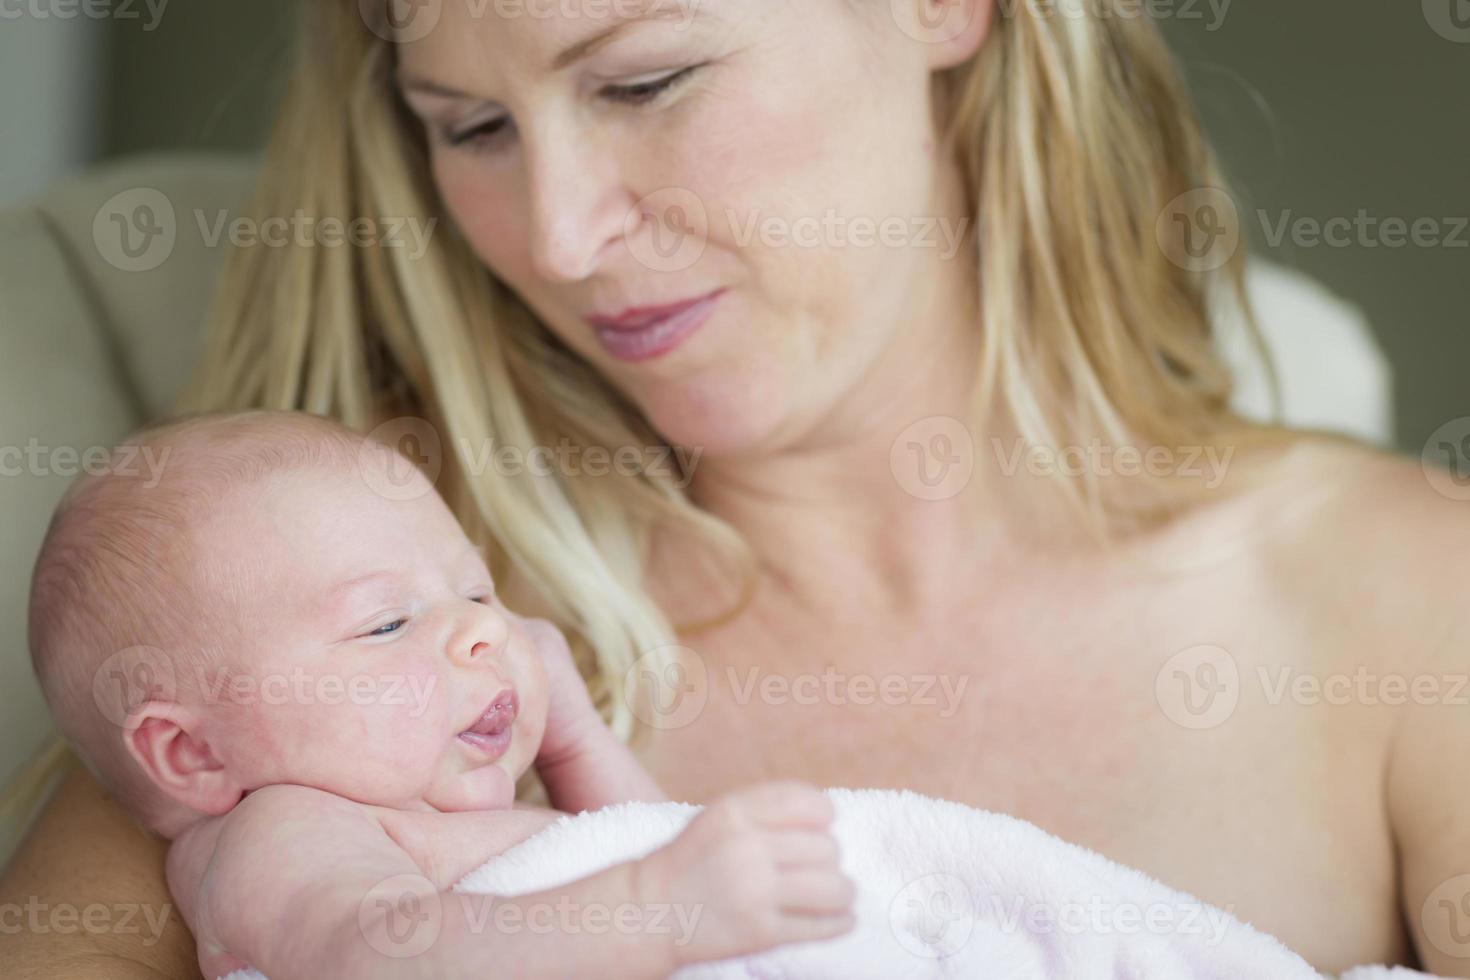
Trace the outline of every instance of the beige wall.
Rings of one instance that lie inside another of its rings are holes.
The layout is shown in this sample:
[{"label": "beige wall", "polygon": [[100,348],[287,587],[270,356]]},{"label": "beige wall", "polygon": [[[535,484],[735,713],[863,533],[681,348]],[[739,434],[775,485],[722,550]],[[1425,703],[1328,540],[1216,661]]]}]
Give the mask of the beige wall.
[{"label": "beige wall", "polygon": [[[1434,219],[1442,235],[1452,231],[1454,217],[1470,217],[1470,31],[1458,42],[1435,32],[1425,11],[1455,3],[1470,17],[1470,0],[1142,0],[1154,10],[1185,63],[1206,123],[1238,188],[1240,213],[1258,249],[1279,262],[1305,270],[1365,310],[1396,370],[1400,445],[1416,453],[1430,432],[1447,420],[1470,414],[1470,247],[1372,247],[1373,237],[1340,249],[1288,237],[1274,246],[1262,229],[1288,219],[1377,218]],[[291,27],[289,14],[302,0],[211,0],[169,5],[156,30],[144,33],[137,24],[113,23],[106,135],[110,153],[179,146],[233,148],[256,146],[277,95]]]}]

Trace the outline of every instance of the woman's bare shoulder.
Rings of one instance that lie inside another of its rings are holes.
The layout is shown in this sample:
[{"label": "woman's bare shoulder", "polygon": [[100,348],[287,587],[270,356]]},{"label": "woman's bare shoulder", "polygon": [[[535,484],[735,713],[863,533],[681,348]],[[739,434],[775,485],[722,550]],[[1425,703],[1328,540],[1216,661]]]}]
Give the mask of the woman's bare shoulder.
[{"label": "woman's bare shoulder", "polygon": [[1257,526],[1270,528],[1258,537],[1263,563],[1273,583],[1323,615],[1359,621],[1364,634],[1397,638],[1384,656],[1442,655],[1458,630],[1465,641],[1467,629],[1463,612],[1470,594],[1467,558],[1470,554],[1470,480],[1458,486],[1458,473],[1403,456],[1340,440],[1306,437],[1272,465],[1272,478],[1261,482],[1249,512]]},{"label": "woman's bare shoulder", "polygon": [[1458,474],[1415,458],[1339,440],[1304,438],[1278,465],[1280,476],[1265,492],[1267,505],[1292,509],[1293,501],[1301,501],[1300,543],[1316,555],[1366,556],[1427,571],[1447,569],[1454,554],[1433,545],[1453,538],[1463,542],[1470,533],[1470,480],[1457,487]]},{"label": "woman's bare shoulder", "polygon": [[172,902],[164,881],[164,843],[145,836],[86,771],[78,767],[66,776],[0,880],[0,903],[25,910],[21,931],[6,937],[6,977],[186,978],[199,977],[193,942]]},{"label": "woman's bare shoulder", "polygon": [[1370,711],[1390,711],[1389,737],[1380,767],[1384,804],[1399,861],[1402,910],[1428,971],[1449,974],[1464,965],[1442,909],[1463,907],[1470,892],[1470,879],[1462,873],[1470,858],[1470,836],[1458,831],[1470,813],[1470,786],[1457,774],[1458,762],[1470,749],[1470,583],[1470,480],[1443,464],[1330,444],[1305,446],[1280,488],[1326,484],[1335,490],[1309,511],[1294,539],[1295,557],[1282,562],[1283,573],[1299,575],[1322,623],[1335,616],[1339,648],[1318,652],[1344,666],[1365,666],[1378,682],[1363,700]]}]

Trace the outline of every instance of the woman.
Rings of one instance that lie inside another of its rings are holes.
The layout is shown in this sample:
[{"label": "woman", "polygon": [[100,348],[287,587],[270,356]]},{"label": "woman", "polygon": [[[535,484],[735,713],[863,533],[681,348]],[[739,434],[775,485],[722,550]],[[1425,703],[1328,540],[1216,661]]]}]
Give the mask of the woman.
[{"label": "woman", "polygon": [[[795,776],[825,785],[902,787],[1016,815],[1231,910],[1331,972],[1372,960],[1470,977],[1462,920],[1470,835],[1457,831],[1470,789],[1451,769],[1470,747],[1470,723],[1451,695],[1470,643],[1452,564],[1470,545],[1470,519],[1411,465],[1331,441],[1256,428],[1232,416],[1206,310],[1219,289],[1240,287],[1240,259],[1202,260],[1179,202],[1221,184],[1156,29],[1128,5],[930,0],[706,0],[702,3],[428,3],[410,8],[318,1],[254,205],[259,213],[442,219],[421,259],[392,248],[238,250],[229,261],[211,347],[184,408],[266,405],[329,413],[418,449],[467,527],[486,544],[512,607],[553,617],[577,638],[591,686],[614,724],[674,796],[696,800],[756,778]],[[159,855],[80,774],[52,801],[6,883],[5,901],[166,903]],[[21,975],[193,976],[188,936],[175,925],[162,936],[25,933],[9,941]],[[602,475],[587,448],[635,449],[637,471]],[[513,463],[534,447],[572,449],[539,475]],[[1439,696],[1393,697],[1393,678]]]}]

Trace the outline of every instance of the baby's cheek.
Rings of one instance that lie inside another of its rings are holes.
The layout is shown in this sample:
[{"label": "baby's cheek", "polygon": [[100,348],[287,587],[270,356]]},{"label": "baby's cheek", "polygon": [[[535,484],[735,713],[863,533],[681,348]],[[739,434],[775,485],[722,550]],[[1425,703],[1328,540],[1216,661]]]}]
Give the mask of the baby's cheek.
[{"label": "baby's cheek", "polygon": [[394,688],[385,687],[373,701],[360,707],[358,723],[374,742],[390,742],[405,750],[414,750],[427,739],[429,733],[443,734],[448,722],[448,699],[439,689],[436,677],[431,675],[425,678],[411,676],[394,678]]},{"label": "baby's cheek", "polygon": [[305,734],[299,721],[275,706],[250,705],[231,707],[230,712],[234,730],[240,735],[239,758],[247,767],[261,767],[260,778],[249,778],[250,782],[261,782],[290,777],[299,769],[303,738]]},{"label": "baby's cheek", "polygon": [[543,695],[535,704],[524,705],[517,721],[517,741],[527,754],[527,764],[534,759],[544,738],[547,715],[547,705]]},{"label": "baby's cheek", "polygon": [[372,690],[372,707],[379,709],[385,723],[401,729],[409,721],[430,721],[447,717],[453,706],[453,691],[449,689],[441,672],[442,665],[427,657],[406,656],[394,661],[392,669],[361,676],[357,682]]},{"label": "baby's cheek", "polygon": [[434,728],[433,719],[417,716],[406,707],[376,705],[362,709],[351,723],[356,733],[349,740],[336,742],[340,753],[338,764],[346,770],[357,773],[371,790],[387,794],[385,799],[405,794],[410,796],[427,771],[435,767],[443,753],[447,740]]},{"label": "baby's cheek", "polygon": [[515,778],[531,766],[543,740],[548,710],[548,683],[538,650],[527,636],[525,642],[512,644],[507,653],[506,668],[502,678],[515,687],[518,706],[517,716],[513,728],[514,737],[511,750],[500,764]]},{"label": "baby's cheek", "polygon": [[513,676],[509,678],[516,688],[519,709],[517,731],[529,737],[533,735],[539,742],[549,708],[549,681],[539,653],[528,637],[525,645],[517,647]]}]

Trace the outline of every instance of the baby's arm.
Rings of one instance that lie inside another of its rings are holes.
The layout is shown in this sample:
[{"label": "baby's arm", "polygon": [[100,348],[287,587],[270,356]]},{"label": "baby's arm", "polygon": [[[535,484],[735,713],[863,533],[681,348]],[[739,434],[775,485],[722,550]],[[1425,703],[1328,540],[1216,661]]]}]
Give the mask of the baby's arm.
[{"label": "baby's arm", "polygon": [[548,675],[549,705],[546,730],[535,765],[554,808],[574,813],[629,801],[660,802],[668,798],[628,748],[612,734],[593,707],[561,632],[545,620],[527,619],[524,628],[534,632]]},{"label": "baby's arm", "polygon": [[[181,836],[169,854],[169,883],[199,941],[201,967],[210,979],[246,962],[273,979],[423,977],[446,978],[604,976],[633,978],[661,977],[688,963],[753,953],[780,943],[828,938],[851,928],[851,885],[838,870],[835,843],[827,831],[831,804],[816,790],[778,783],[733,794],[699,814],[677,839],[641,860],[621,864],[559,888],[515,898],[461,895],[430,874],[370,808],[305,787],[278,786],[256,791],[210,829]],[[604,926],[628,906],[693,924],[689,932],[593,928],[594,914]],[[506,840],[485,840],[487,854],[503,848],[526,828],[513,825]],[[588,927],[555,919],[565,908],[588,916]],[[557,921],[555,935],[529,925]],[[482,815],[488,831],[503,813]]]}]

